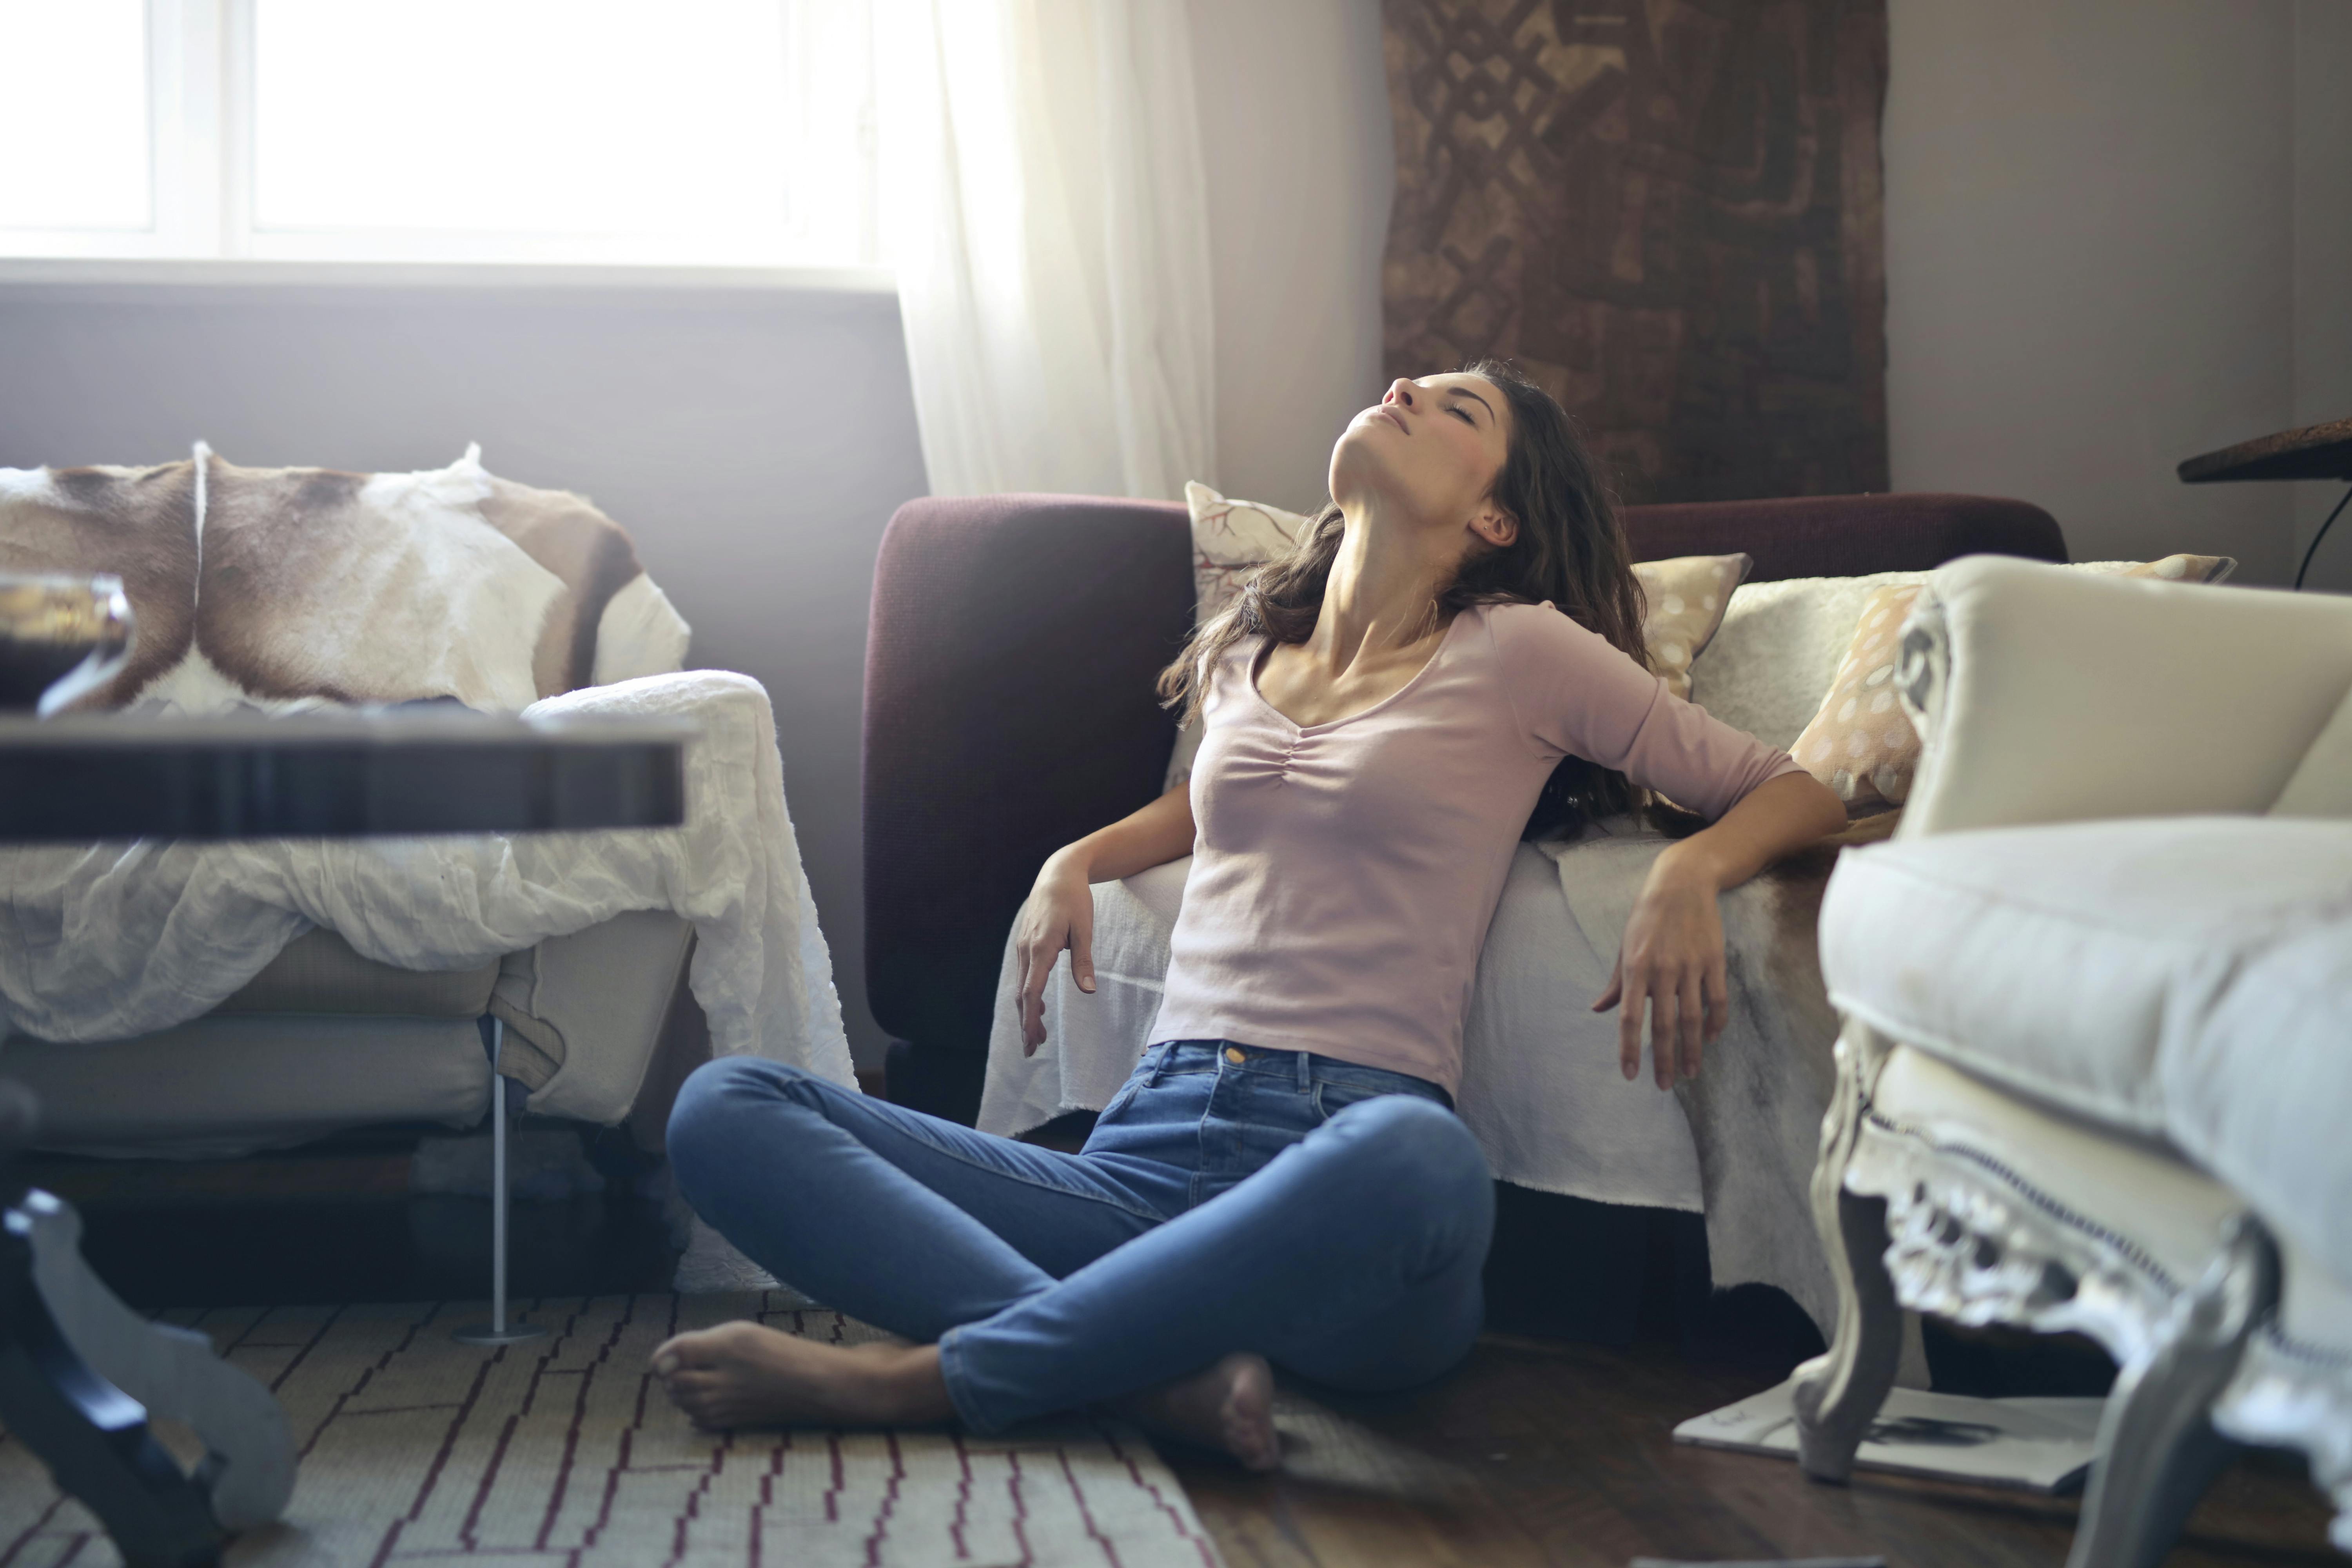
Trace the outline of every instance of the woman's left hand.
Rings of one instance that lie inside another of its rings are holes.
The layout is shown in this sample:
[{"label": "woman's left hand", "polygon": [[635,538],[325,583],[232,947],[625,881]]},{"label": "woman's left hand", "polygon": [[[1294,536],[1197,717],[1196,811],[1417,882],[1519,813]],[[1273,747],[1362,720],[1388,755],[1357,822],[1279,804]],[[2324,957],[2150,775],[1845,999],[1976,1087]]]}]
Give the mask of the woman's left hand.
[{"label": "woman's left hand", "polygon": [[1650,1015],[1654,1079],[1661,1091],[1698,1074],[1702,1049],[1720,1035],[1729,1020],[1724,938],[1717,901],[1721,882],[1708,870],[1668,850],[1655,862],[1631,915],[1609,986],[1592,1006],[1599,1013],[1622,1005],[1619,1033],[1621,1071],[1629,1081],[1638,1074],[1644,1003]]}]

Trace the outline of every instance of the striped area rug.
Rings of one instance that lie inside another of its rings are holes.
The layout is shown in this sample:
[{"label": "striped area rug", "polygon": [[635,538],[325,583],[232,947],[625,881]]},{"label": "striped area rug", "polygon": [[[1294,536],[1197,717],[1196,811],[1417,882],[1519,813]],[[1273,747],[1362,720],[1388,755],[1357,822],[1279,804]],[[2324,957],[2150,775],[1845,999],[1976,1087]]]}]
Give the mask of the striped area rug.
[{"label": "striped area rug", "polygon": [[[547,1340],[490,1351],[453,1343],[450,1328],[487,1316],[478,1302],[177,1312],[167,1318],[208,1331],[237,1364],[274,1385],[303,1450],[298,1488],[285,1521],[232,1543],[228,1563],[376,1565],[479,1559],[520,1568],[651,1568],[662,1564],[767,1564],[800,1568],[1221,1568],[1220,1559],[1181,1487],[1138,1431],[1117,1421],[1069,1418],[986,1439],[952,1429],[699,1433],[669,1405],[645,1368],[651,1348],[673,1332],[752,1315],[782,1331],[846,1343],[881,1338],[880,1331],[780,1292],[541,1300],[529,1315],[553,1331]],[[0,1568],[97,1568],[121,1561],[89,1514],[61,1496],[23,1445],[0,1436]]]}]

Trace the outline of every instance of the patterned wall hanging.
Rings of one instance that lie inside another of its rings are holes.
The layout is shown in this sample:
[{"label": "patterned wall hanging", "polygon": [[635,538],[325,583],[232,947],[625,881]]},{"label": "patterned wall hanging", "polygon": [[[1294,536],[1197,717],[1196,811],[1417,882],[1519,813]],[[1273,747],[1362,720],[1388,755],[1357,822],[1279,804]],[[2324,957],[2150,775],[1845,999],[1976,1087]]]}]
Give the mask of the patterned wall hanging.
[{"label": "patterned wall hanging", "polygon": [[1886,71],[1885,0],[1385,0],[1385,47],[1399,169],[1383,275],[1386,374],[1424,375],[1487,353],[1508,356],[1561,399],[1612,468],[1626,503],[1884,490],[1887,488],[1880,126]]}]

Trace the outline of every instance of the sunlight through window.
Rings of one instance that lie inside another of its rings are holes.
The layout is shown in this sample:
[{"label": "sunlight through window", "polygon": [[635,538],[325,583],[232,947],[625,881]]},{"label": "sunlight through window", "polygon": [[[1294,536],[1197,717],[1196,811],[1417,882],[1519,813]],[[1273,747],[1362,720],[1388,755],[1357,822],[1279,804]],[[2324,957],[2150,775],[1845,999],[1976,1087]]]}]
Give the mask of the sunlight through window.
[{"label": "sunlight through window", "polygon": [[0,103],[0,256],[856,268],[878,261],[871,180],[875,144],[868,0],[0,0],[0,47],[14,68]]},{"label": "sunlight through window", "polygon": [[0,228],[142,230],[152,223],[148,56],[145,0],[0,0],[0,57],[12,62],[7,87],[0,95]]},{"label": "sunlight through window", "polygon": [[788,216],[785,32],[775,0],[257,0],[255,17],[255,226],[257,230],[386,230],[635,239],[653,248],[772,255],[781,245]]}]

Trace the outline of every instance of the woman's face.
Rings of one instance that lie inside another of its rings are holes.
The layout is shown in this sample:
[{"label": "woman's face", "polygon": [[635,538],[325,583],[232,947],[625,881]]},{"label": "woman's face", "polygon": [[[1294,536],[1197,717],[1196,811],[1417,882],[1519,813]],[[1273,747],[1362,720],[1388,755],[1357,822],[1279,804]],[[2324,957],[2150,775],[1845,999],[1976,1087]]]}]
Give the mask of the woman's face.
[{"label": "woman's face", "polygon": [[[1424,524],[1450,531],[1503,518],[1490,498],[1509,449],[1508,404],[1500,388],[1475,374],[1452,373],[1395,381],[1379,404],[1360,413],[1344,430],[1333,450],[1329,476],[1330,494],[1344,505],[1350,498],[1378,494]],[[1480,534],[1500,544],[1488,527],[1476,527]]]}]

